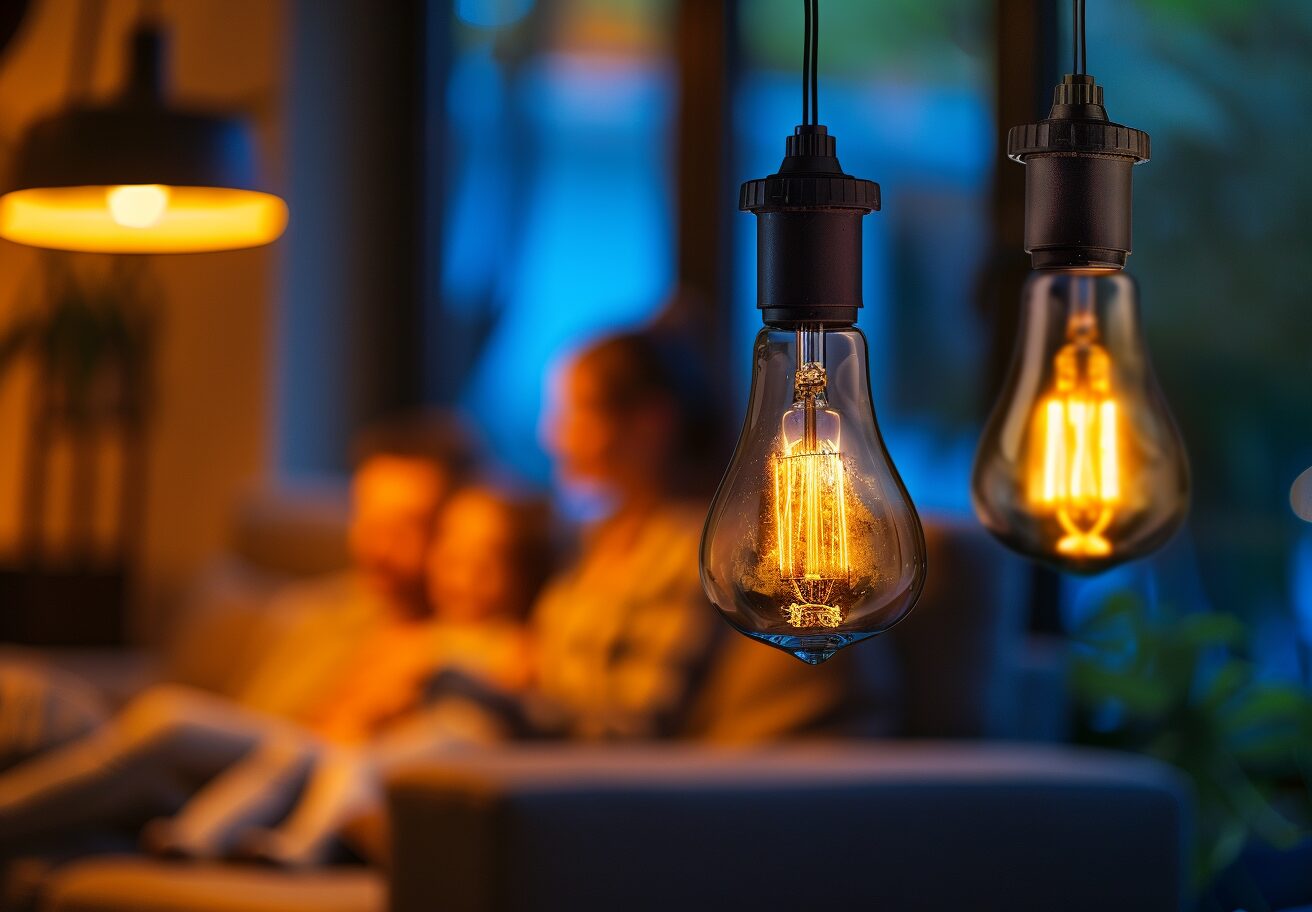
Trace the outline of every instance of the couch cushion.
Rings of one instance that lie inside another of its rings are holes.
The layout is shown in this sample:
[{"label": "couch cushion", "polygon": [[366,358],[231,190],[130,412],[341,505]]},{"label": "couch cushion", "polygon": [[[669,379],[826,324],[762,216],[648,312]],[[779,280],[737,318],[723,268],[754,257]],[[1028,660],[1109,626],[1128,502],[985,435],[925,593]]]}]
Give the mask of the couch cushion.
[{"label": "couch cushion", "polygon": [[1145,758],[1076,749],[966,744],[863,745],[818,743],[755,751],[669,747],[621,749],[536,749],[454,757],[397,776],[390,788],[393,833],[392,908],[397,912],[515,912],[704,909],[794,910],[816,908],[898,910],[925,912],[1160,912],[1181,906],[1186,867],[1189,800],[1185,786],[1172,770]]},{"label": "couch cushion", "polygon": [[236,865],[171,863],[126,856],[89,860],[69,865],[59,870],[50,881],[42,908],[50,912],[380,912],[386,907],[386,888],[383,876],[367,868],[342,867],[299,872]]}]

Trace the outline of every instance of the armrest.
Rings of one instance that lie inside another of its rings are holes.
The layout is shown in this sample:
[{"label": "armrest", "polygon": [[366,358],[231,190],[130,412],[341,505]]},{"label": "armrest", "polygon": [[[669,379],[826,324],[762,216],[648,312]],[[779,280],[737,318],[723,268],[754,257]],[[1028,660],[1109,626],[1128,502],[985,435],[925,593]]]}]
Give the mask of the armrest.
[{"label": "armrest", "polygon": [[928,910],[1161,911],[1183,906],[1189,803],[1186,790],[1172,770],[1147,759],[1111,753],[1036,745],[903,743],[895,745],[811,744],[749,752],[673,746],[599,749],[561,747],[469,755],[402,773],[389,784],[394,856],[393,911],[496,912],[536,909],[722,909],[875,908]]}]

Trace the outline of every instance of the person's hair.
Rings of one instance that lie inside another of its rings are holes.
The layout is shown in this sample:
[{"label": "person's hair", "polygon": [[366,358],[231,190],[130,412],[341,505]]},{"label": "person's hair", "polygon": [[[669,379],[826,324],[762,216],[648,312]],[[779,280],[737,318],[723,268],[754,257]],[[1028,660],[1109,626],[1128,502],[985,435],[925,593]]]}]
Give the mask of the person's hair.
[{"label": "person's hair", "polygon": [[672,407],[676,416],[675,465],[671,466],[667,481],[679,494],[706,495],[717,479],[720,466],[714,463],[723,439],[715,410],[715,398],[708,389],[704,367],[697,351],[673,332],[649,329],[617,334],[602,338],[581,350],[576,357],[579,365],[596,372],[606,393],[609,407],[619,414],[660,400]]},{"label": "person's hair", "polygon": [[557,545],[552,511],[548,501],[543,496],[495,490],[494,497],[510,512],[513,529],[512,556],[513,564],[520,577],[522,602],[517,608],[516,618],[526,620],[541,591],[556,569]]},{"label": "person's hair", "polygon": [[461,419],[451,412],[431,410],[394,415],[371,424],[357,434],[352,447],[352,465],[357,468],[370,459],[378,457],[395,457],[428,463],[443,472],[455,487],[467,482],[479,466],[481,454],[475,436]]}]

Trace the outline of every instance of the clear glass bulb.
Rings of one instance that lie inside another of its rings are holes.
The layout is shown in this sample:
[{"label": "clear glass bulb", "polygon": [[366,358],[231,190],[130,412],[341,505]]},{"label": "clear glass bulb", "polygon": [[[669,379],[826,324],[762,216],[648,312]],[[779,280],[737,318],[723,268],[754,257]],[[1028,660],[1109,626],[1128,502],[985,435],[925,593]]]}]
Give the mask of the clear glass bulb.
[{"label": "clear glass bulb", "polygon": [[1153,373],[1140,327],[1135,281],[1120,270],[1043,270],[1032,274],[1025,287],[1017,347],[1005,387],[981,438],[973,469],[972,494],[978,517],[995,536],[1018,552],[1073,572],[1093,573],[1152,552],[1170,538],[1188,511],[1189,474],[1185,449]]},{"label": "clear glass bulb", "polygon": [[810,326],[794,331],[766,327],[756,338],[749,410],[734,456],[714,499],[703,536],[701,552],[702,579],[709,598],[726,619],[742,633],[782,649],[813,665],[825,661],[841,648],[886,630],[909,612],[922,589],[925,573],[925,542],[917,513],[886,451],[877,427],[869,390],[866,341],[860,331],[850,325],[835,329]]}]

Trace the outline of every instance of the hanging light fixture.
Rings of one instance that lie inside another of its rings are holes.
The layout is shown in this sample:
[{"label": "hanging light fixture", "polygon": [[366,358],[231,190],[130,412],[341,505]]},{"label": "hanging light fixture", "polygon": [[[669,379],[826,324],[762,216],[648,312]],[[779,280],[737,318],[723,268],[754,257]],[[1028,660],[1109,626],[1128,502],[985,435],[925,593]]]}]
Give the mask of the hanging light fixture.
[{"label": "hanging light fixture", "polygon": [[982,522],[1001,541],[1023,554],[1074,572],[1093,573],[1156,550],[1178,529],[1188,508],[1189,472],[1183,445],[1153,373],[1139,321],[1136,284],[1122,269],[1131,250],[1131,170],[1149,157],[1149,136],[1142,131],[1108,121],[1103,90],[1086,71],[1084,0],[1073,0],[1074,69],[1056,88],[1047,120],[1013,128],[1008,135],[1008,156],[1026,166],[1025,246],[1035,268],[1025,287],[1017,346],[1006,384],[979,444],[972,476],[973,503]]},{"label": "hanging light fixture", "polygon": [[76,106],[34,124],[19,146],[11,179],[0,202],[0,236],[27,245],[68,250],[122,253],[155,253],[212,251],[262,245],[278,238],[286,225],[287,207],[279,197],[256,189],[254,145],[245,123],[235,118],[169,106],[163,92],[163,36],[157,27],[142,25],[131,38],[129,78],[119,98],[104,106]]},{"label": "hanging light fixture", "polygon": [[786,651],[813,665],[826,660],[841,648],[884,631],[912,610],[925,577],[925,543],[917,513],[884,447],[871,405],[865,336],[854,326],[861,304],[861,218],[880,207],[879,185],[841,172],[834,139],[817,120],[818,9],[816,0],[805,0],[802,123],[786,141],[786,154],[778,173],[742,185],[739,208],[757,215],[758,303],[765,324],[755,341],[753,377],[747,415],[732,461],[713,500],[702,539],[701,568],[704,589],[719,612],[740,632]]}]

